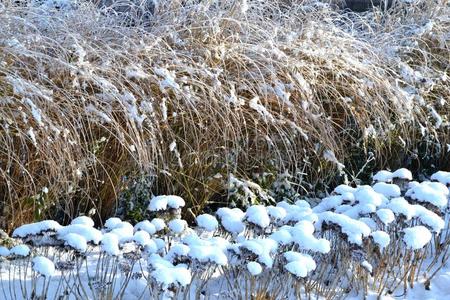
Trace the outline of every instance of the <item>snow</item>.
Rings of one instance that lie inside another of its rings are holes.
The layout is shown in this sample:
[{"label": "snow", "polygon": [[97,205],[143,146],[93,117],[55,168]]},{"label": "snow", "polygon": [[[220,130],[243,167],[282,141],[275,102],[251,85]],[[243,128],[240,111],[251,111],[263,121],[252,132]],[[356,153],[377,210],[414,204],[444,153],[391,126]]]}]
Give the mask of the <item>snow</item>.
[{"label": "snow", "polygon": [[272,114],[268,111],[266,107],[260,103],[260,98],[258,97],[253,97],[249,102],[249,107],[258,112],[265,122],[272,122],[275,120]]},{"label": "snow", "polygon": [[258,256],[262,253],[263,253],[263,249],[262,247],[257,241],[253,240],[247,240],[242,243],[241,242],[240,248],[246,249],[247,250]]},{"label": "snow", "polygon": [[172,195],[168,196],[166,196],[167,198],[167,203],[168,207],[172,208],[173,209],[177,209],[181,208],[185,206],[185,202],[184,199],[178,196]]},{"label": "snow", "polygon": [[337,224],[341,229],[343,233],[347,235],[349,242],[359,245],[362,245],[362,241],[363,237],[368,237],[371,231],[369,227],[364,223],[353,219],[345,215],[333,213],[334,212],[324,212],[319,215],[319,221],[316,225],[316,228],[321,228],[322,222],[333,224]]},{"label": "snow", "polygon": [[286,217],[287,213],[285,209],[283,207],[277,206],[269,206],[266,208],[269,216],[274,220],[278,221],[282,220]]},{"label": "snow", "polygon": [[42,256],[37,256],[39,257],[34,257],[32,260],[32,266],[33,270],[43,276],[48,277],[53,276],[55,273],[55,266],[53,262],[47,258]]},{"label": "snow", "polygon": [[295,203],[295,205],[301,208],[310,209],[311,207],[309,203],[305,200],[304,200],[300,199],[302,200],[297,200]]},{"label": "snow", "polygon": [[368,186],[359,186],[354,194],[355,200],[361,204],[369,204],[373,205],[377,207],[381,205],[385,201],[384,197],[375,191],[372,187]]},{"label": "snow", "polygon": [[370,234],[376,244],[379,245],[380,249],[382,250],[388,246],[390,242],[390,238],[389,234],[383,231],[375,231]]},{"label": "snow", "polygon": [[122,222],[118,224],[110,231],[111,234],[115,234],[118,238],[119,239],[119,243],[122,244],[129,241],[133,239],[134,227],[128,222]]},{"label": "snow", "polygon": [[269,226],[270,224],[270,218],[265,207],[262,205],[253,205],[247,209],[244,219],[248,221],[248,222],[258,226],[261,228],[265,228]]},{"label": "snow", "polygon": [[390,182],[392,181],[392,177],[393,173],[385,170],[380,170],[382,171],[378,171],[373,177],[373,180],[376,182]]},{"label": "snow", "polygon": [[430,232],[426,227],[422,226],[414,226],[416,227],[407,228],[403,230],[404,234],[403,240],[407,246],[407,247],[412,249],[415,250],[423,248],[425,245],[429,243],[432,237],[431,233]]},{"label": "snow", "polygon": [[102,238],[102,233],[98,230],[89,226],[84,225],[80,224],[73,224],[75,225],[70,225],[60,228],[57,233],[59,239],[64,239],[64,236],[71,233],[75,233],[80,235],[84,237],[85,238],[87,242],[91,242],[95,244],[98,244]]},{"label": "snow", "polygon": [[197,225],[201,228],[211,232],[215,231],[218,227],[219,224],[218,223],[217,219],[213,216],[209,214],[203,214],[196,217],[196,219]]},{"label": "snow", "polygon": [[387,225],[395,221],[395,216],[392,210],[386,208],[382,208],[378,210],[377,210],[376,214],[380,220],[384,225]]},{"label": "snow", "polygon": [[348,193],[353,194],[356,190],[357,189],[350,186],[343,184],[339,185],[333,190],[334,193],[342,195]]},{"label": "snow", "polygon": [[140,231],[144,231],[148,233],[150,235],[154,235],[156,232],[157,231],[155,225],[149,221],[147,220],[145,220],[138,223],[134,226],[134,230],[135,232]]},{"label": "snow", "polygon": [[134,234],[133,239],[137,244],[143,247],[144,247],[151,243],[149,242],[151,241],[149,233],[145,231],[139,230],[141,231],[138,231]]},{"label": "snow", "polygon": [[244,218],[245,214],[241,209],[237,208],[229,209],[231,208],[226,207],[222,207],[217,210],[216,215],[221,219],[223,219],[229,217],[239,220],[241,220]]},{"label": "snow", "polygon": [[342,195],[333,195],[322,199],[320,203],[311,210],[315,213],[319,213],[332,210],[339,206],[343,204],[343,199]]},{"label": "snow", "polygon": [[336,157],[334,152],[332,150],[328,150],[328,149],[324,151],[323,154],[324,159],[325,159],[335,164],[336,164],[337,168],[342,172],[342,171],[345,167],[345,165],[340,162],[339,161]]},{"label": "snow", "polygon": [[180,286],[184,286],[188,285],[191,281],[192,277],[190,271],[183,265],[173,266],[169,261],[165,260],[156,254],[152,254],[149,259],[149,262],[153,269],[151,276],[165,289],[174,284],[179,284]]},{"label": "snow", "polygon": [[269,237],[276,242],[281,245],[286,245],[292,242],[293,239],[291,234],[289,231],[289,229],[280,229],[280,230],[273,232]]},{"label": "snow", "polygon": [[280,203],[276,206],[284,208],[287,213],[283,220],[283,223],[287,224],[288,223],[295,223],[303,220],[313,222],[317,221],[317,216],[309,206],[303,205],[304,206],[293,205],[285,203]]},{"label": "snow", "polygon": [[370,273],[372,273],[373,269],[372,265],[366,260],[364,260],[361,264],[361,266],[365,269]]},{"label": "snow", "polygon": [[23,245],[17,245],[10,249],[10,255],[20,256],[25,257],[29,255],[31,251],[29,247],[25,245],[21,244]]},{"label": "snow", "polygon": [[188,254],[190,250],[190,247],[186,245],[179,243],[172,245],[170,249],[164,258],[166,260],[171,261],[169,262],[174,262],[176,258],[182,257],[186,257]]},{"label": "snow", "polygon": [[151,224],[153,224],[157,232],[158,232],[166,228],[166,225],[163,219],[157,218],[155,218],[151,220]]},{"label": "snow", "polygon": [[148,253],[148,254],[152,254],[157,252],[158,251],[158,247],[155,241],[150,239],[151,240],[147,241],[144,247],[144,251]]},{"label": "snow", "polygon": [[110,233],[106,233],[101,240],[100,246],[102,251],[111,256],[116,256],[120,255],[119,243],[119,239],[116,234]]},{"label": "snow", "polygon": [[176,81],[175,82],[176,77],[175,73],[165,68],[160,67],[162,68],[154,68],[154,70],[155,74],[163,78],[165,78],[159,83],[160,89],[163,93],[168,88],[170,88],[174,90],[178,90],[181,88],[180,87]]},{"label": "snow", "polygon": [[69,246],[79,252],[86,252],[87,248],[87,242],[85,238],[83,236],[76,233],[69,233],[67,234],[61,238],[64,242],[65,245]]},{"label": "snow", "polygon": [[227,231],[235,235],[239,234],[245,230],[245,225],[242,221],[245,215],[241,210],[236,208],[232,209],[226,208],[220,208],[216,213],[219,218],[220,218],[221,224],[224,228]]},{"label": "snow", "polygon": [[182,233],[188,226],[186,221],[184,220],[178,219],[174,219],[169,222],[168,225],[169,228],[173,233],[178,234]]},{"label": "snow", "polygon": [[387,206],[388,210],[389,208],[394,214],[399,215],[403,215],[408,220],[415,216],[415,210],[413,206],[408,203],[403,197],[398,197],[400,198],[393,198]]},{"label": "snow", "polygon": [[431,180],[434,180],[439,182],[447,186],[450,186],[450,172],[443,171],[439,171],[431,175]]},{"label": "snow", "polygon": [[373,187],[373,188],[376,192],[381,194],[388,198],[399,197],[401,196],[401,192],[400,187],[394,184],[390,184],[383,182],[377,182]]},{"label": "snow", "polygon": [[5,257],[6,257],[10,255],[10,250],[7,248],[3,246],[0,246],[0,256]]},{"label": "snow", "polygon": [[449,192],[445,185],[438,182],[423,182],[418,185],[413,186],[412,188],[408,189],[405,195],[411,198],[420,202],[427,202],[441,209],[447,208],[448,200],[448,194]]},{"label": "snow", "polygon": [[433,232],[438,233],[439,233],[444,229],[445,225],[445,221],[439,216],[435,213],[429,210],[422,206],[418,205],[412,205],[415,210],[415,216],[418,217],[422,224],[423,224],[429,227]]},{"label": "snow", "polygon": [[252,261],[247,263],[247,269],[250,273],[251,275],[255,276],[259,275],[262,271],[262,268],[260,264],[256,262]]},{"label": "snow", "polygon": [[162,196],[157,196],[152,198],[148,206],[148,210],[153,211],[159,211],[166,210],[167,208],[167,197],[164,195],[160,195]]},{"label": "snow", "polygon": [[41,234],[45,232],[52,231],[56,232],[57,231],[62,227],[58,222],[51,220],[44,220],[46,221],[41,221],[36,223],[28,224],[23,225],[14,230],[12,236],[15,237],[21,237],[23,238],[32,235],[36,235]]},{"label": "snow", "polygon": [[405,168],[401,168],[392,173],[392,178],[396,178],[408,180],[412,180],[412,172]]},{"label": "snow", "polygon": [[315,252],[319,252],[324,254],[330,252],[330,242],[325,239],[318,239],[313,235],[314,231],[314,225],[307,221],[299,221],[295,226],[291,228],[290,233],[292,237],[293,242],[297,244],[301,249],[314,251]]},{"label": "snow", "polygon": [[106,228],[111,230],[115,228],[118,224],[122,223],[122,221],[121,219],[116,217],[112,217],[112,218],[107,219],[104,225]]},{"label": "snow", "polygon": [[310,255],[290,251],[283,254],[288,263],[284,267],[287,271],[299,278],[305,278],[309,272],[313,271],[316,267],[316,263]]},{"label": "snow", "polygon": [[358,219],[359,221],[364,223],[373,231],[377,229],[378,227],[376,223],[372,218],[368,217],[362,217]]},{"label": "snow", "polygon": [[84,226],[94,227],[94,222],[90,217],[84,216],[80,216],[72,220],[71,224],[73,225],[75,224],[86,225]]},{"label": "snow", "polygon": [[228,258],[220,247],[211,243],[209,244],[196,244],[190,245],[190,250],[188,254],[191,258],[198,260],[200,262],[204,263],[208,262],[212,262],[218,265],[225,266],[228,262]]},{"label": "snow", "polygon": [[157,247],[157,249],[158,251],[165,248],[166,244],[164,240],[159,238],[155,238],[157,239],[153,239],[154,242]]}]

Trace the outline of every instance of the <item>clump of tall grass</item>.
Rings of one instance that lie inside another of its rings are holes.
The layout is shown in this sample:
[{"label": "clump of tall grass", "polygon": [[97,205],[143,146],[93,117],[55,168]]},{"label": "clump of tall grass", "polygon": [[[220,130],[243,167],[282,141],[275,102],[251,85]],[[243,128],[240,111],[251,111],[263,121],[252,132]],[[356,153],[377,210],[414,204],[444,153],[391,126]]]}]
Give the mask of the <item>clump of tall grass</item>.
[{"label": "clump of tall grass", "polygon": [[[420,128],[435,142],[432,147],[438,147],[445,134],[441,127],[434,127],[425,108],[432,108],[437,96],[447,91],[442,83],[422,102],[411,99],[398,82],[400,71],[387,65],[388,59],[379,49],[395,30],[384,34],[382,30],[391,17],[388,13],[368,16],[346,15],[309,0],[290,5],[282,1],[236,1],[209,1],[159,2],[150,16],[130,22],[131,15],[124,16],[113,9],[105,9],[88,2],[58,9],[7,4],[1,6],[0,23],[0,100],[1,106],[0,197],[4,218],[2,227],[11,228],[28,220],[52,216],[64,221],[94,208],[99,220],[115,211],[117,195],[130,184],[126,179],[147,176],[153,193],[176,193],[185,197],[194,214],[201,212],[209,201],[226,203],[230,174],[245,179],[269,169],[279,173],[289,170],[300,189],[308,183],[326,186],[339,174],[355,175],[370,152],[375,153],[378,164],[396,164],[415,151]],[[362,30],[373,33],[375,26],[382,39],[374,45],[375,38],[362,34]],[[398,140],[403,141],[404,156],[390,153],[399,145]],[[426,46],[437,42],[434,36],[423,40]],[[438,28],[440,34],[445,36],[444,21]],[[431,54],[424,45],[419,53]],[[427,147],[421,154],[425,155],[433,151]]]}]

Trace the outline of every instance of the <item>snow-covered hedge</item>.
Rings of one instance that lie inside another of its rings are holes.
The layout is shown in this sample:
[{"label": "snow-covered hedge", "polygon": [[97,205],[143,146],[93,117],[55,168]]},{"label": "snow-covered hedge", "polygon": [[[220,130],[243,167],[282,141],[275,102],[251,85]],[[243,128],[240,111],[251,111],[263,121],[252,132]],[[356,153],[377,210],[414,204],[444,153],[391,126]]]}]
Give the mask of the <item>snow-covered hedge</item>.
[{"label": "snow-covered hedge", "polygon": [[428,269],[428,277],[422,278],[429,282],[447,260],[450,241],[448,234],[448,185],[450,173],[438,172],[431,177],[433,181],[415,182],[405,170],[399,172],[407,182],[408,189],[403,193],[395,184],[379,184],[392,178],[385,172],[375,174],[373,186],[339,186],[316,206],[312,207],[303,199],[293,203],[282,201],[273,206],[254,205],[243,211],[237,208],[219,208],[215,215],[205,214],[199,215],[191,226],[176,213],[186,205],[179,196],[160,196],[152,198],[147,208],[158,216],[151,220],[145,220],[134,225],[116,218],[107,219],[103,228],[96,228],[90,217],[80,216],[64,227],[50,220],[20,226],[12,234],[18,244],[10,249],[1,246],[0,253],[1,283],[11,289],[4,289],[5,295],[13,291],[25,298],[35,295],[54,297],[68,293],[71,297],[101,299],[111,296],[115,298],[143,297],[148,298],[167,297],[177,299],[207,297],[243,297],[263,293],[276,297],[298,297],[306,295],[319,295],[326,298],[351,293],[367,294],[369,285],[373,293],[382,295],[403,287],[405,291],[414,285],[423,270]]}]

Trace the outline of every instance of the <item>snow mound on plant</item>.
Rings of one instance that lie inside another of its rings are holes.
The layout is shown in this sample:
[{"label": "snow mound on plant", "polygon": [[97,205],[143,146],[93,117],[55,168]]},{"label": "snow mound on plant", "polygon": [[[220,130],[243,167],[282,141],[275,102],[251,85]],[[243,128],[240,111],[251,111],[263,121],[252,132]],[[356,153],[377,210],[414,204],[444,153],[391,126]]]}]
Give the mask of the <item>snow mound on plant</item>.
[{"label": "snow mound on plant", "polygon": [[59,240],[60,239],[64,239],[64,236],[71,233],[75,233],[82,236],[86,239],[87,242],[91,242],[95,244],[98,244],[102,238],[102,233],[98,230],[89,226],[84,225],[80,224],[72,224],[74,225],[70,225],[60,228],[57,232]]},{"label": "snow mound on plant", "polygon": [[259,275],[262,271],[262,267],[259,263],[252,261],[247,263],[247,270],[249,271],[251,275],[255,276]]},{"label": "snow mound on plant", "polygon": [[87,242],[85,238],[81,235],[76,233],[68,233],[61,238],[64,242],[64,244],[78,251],[79,252],[86,252],[87,248]]},{"label": "snow mound on plant", "polygon": [[36,235],[41,234],[45,232],[51,231],[55,232],[62,228],[62,226],[57,222],[53,220],[44,220],[46,221],[42,221],[35,223],[29,224],[25,224],[21,226],[14,230],[12,236],[15,237],[19,237],[23,238],[32,235]]},{"label": "snow mound on plant", "polygon": [[407,228],[403,230],[404,234],[403,240],[409,249],[410,248],[416,250],[423,248],[425,245],[429,243],[432,237],[431,233],[430,232],[426,227],[422,226],[414,226],[416,227]]},{"label": "snow mound on plant", "polygon": [[55,266],[53,262],[47,258],[42,256],[37,256],[39,257],[34,257],[32,260],[32,266],[33,270],[43,276],[48,277],[53,276],[55,273]]},{"label": "snow mound on plant", "polygon": [[198,216],[197,215],[196,220],[197,224],[199,227],[211,232],[215,231],[218,227],[219,224],[218,223],[217,219],[213,216],[209,214],[203,214]]},{"label": "snow mound on plant", "polygon": [[160,195],[152,198],[148,206],[148,210],[154,212],[167,210],[168,208],[177,209],[181,208],[185,206],[185,202],[184,199],[178,196],[172,195]]}]

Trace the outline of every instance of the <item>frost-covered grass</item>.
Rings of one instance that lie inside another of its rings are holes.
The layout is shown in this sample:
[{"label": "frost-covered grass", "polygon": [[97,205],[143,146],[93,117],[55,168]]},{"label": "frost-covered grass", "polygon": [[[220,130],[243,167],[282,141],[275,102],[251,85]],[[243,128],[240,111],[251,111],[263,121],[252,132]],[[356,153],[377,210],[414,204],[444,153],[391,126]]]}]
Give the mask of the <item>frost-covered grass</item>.
[{"label": "frost-covered grass", "polygon": [[[13,1],[3,1],[0,7],[0,187],[3,227],[9,229],[30,220],[54,217],[66,221],[95,207],[103,220],[115,210],[117,197],[130,180],[145,174],[153,194],[181,194],[195,214],[201,213],[209,201],[227,203],[228,187],[236,186],[245,187],[254,173],[271,171],[276,175],[289,171],[299,192],[310,191],[312,186],[327,187],[339,173],[351,179],[370,172],[377,165],[394,167],[406,164],[414,166],[431,161],[437,165],[448,149],[448,39],[448,3],[438,0],[408,1],[387,12],[377,10],[361,15],[340,12],[315,1],[292,2],[286,1],[190,1],[156,1],[153,14],[132,14],[128,16],[96,6],[89,1],[24,1],[20,7]],[[264,196],[263,192],[247,193],[254,199]]]},{"label": "frost-covered grass", "polygon": [[[322,299],[358,298],[388,296],[409,298],[420,292],[424,297],[433,298],[449,291],[441,286],[446,276],[450,276],[449,172],[440,172],[433,175],[438,181],[414,182],[405,168],[393,173],[404,178],[406,189],[395,195],[391,193],[394,183],[379,184],[393,179],[391,175],[381,178],[385,171],[375,175],[377,190],[370,186],[339,186],[316,206],[312,207],[302,199],[293,204],[285,201],[267,207],[260,205],[250,206],[247,210],[219,208],[215,215],[203,214],[196,217],[196,224],[190,226],[180,218],[180,210],[184,209],[184,200],[176,196],[159,196],[151,199],[148,208],[155,218],[132,225],[117,218],[108,219],[103,228],[96,229],[91,219],[85,216],[78,217],[66,226],[61,226],[50,220],[19,226],[13,233],[15,247],[0,247],[0,284],[4,299],[202,299],[298,299],[318,296]],[[431,196],[444,197],[447,201],[445,205],[436,206]],[[419,199],[408,196],[419,187],[424,187]],[[433,190],[425,189],[433,185]]]}]

